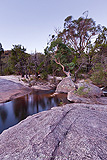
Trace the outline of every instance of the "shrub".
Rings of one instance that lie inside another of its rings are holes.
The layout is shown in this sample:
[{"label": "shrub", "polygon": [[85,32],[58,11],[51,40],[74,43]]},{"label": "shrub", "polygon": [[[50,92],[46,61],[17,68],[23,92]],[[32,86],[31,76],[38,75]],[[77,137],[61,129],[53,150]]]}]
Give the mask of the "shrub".
[{"label": "shrub", "polygon": [[9,75],[13,74],[13,72],[11,68],[7,67],[8,68],[4,68],[3,74],[5,75]]},{"label": "shrub", "polygon": [[107,86],[107,72],[106,72],[102,70],[98,70],[100,71],[93,72],[91,77],[90,77],[92,81],[95,85],[103,86]]},{"label": "shrub", "polygon": [[85,86],[80,86],[82,87],[79,87],[77,91],[74,91],[74,93],[78,94],[78,95],[87,97],[90,90],[89,88],[86,88],[86,92],[85,90]]},{"label": "shrub", "polygon": [[42,78],[40,79],[47,79],[48,75],[48,73],[44,71],[45,72],[42,72],[40,77]]}]

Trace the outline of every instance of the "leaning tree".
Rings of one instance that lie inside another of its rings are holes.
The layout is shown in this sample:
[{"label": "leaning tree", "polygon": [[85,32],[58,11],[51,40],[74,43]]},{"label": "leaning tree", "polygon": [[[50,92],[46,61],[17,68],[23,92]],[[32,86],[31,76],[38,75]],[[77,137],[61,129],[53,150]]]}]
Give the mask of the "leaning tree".
[{"label": "leaning tree", "polygon": [[[58,39],[54,39],[51,43],[49,47],[47,48],[48,52],[48,54],[51,54],[52,61],[53,59],[56,63],[56,64],[60,65],[60,66],[65,74],[68,76],[70,76],[70,71],[75,67],[74,58],[73,56],[74,50],[73,50],[67,46],[67,45],[63,43],[61,38],[56,38]],[[45,51],[46,53],[46,50]]]},{"label": "leaning tree", "polygon": [[[77,74],[81,69],[82,67],[88,63],[87,59],[88,55],[89,51],[88,53],[89,46],[90,46],[92,42],[92,38],[96,36],[98,32],[98,27],[96,27],[96,25],[93,19],[92,18],[88,18],[88,15],[84,15],[74,20],[72,16],[68,16],[65,20],[64,25],[64,29],[57,34],[57,36],[52,36],[51,42],[50,44],[49,51],[51,48],[51,52],[52,52],[54,56],[53,57],[56,63],[62,66],[63,65],[63,61],[61,65],[61,60],[58,60],[61,58],[62,52],[65,53],[62,50],[66,48],[66,47],[68,48],[71,50],[71,54],[73,55],[73,58],[69,58],[70,61],[71,59],[71,65],[69,61],[68,64],[68,66],[72,67],[73,71],[74,71],[75,81],[76,81]],[[59,44],[56,43],[57,39],[60,39],[62,44],[60,46],[62,47],[59,47]],[[52,45],[55,44],[57,45],[55,46],[54,47],[54,51]],[[59,57],[58,59],[58,54],[60,51]],[[69,55],[67,51],[66,55]],[[56,58],[56,54],[57,56],[57,61]],[[65,48],[64,45],[66,46]]]}]

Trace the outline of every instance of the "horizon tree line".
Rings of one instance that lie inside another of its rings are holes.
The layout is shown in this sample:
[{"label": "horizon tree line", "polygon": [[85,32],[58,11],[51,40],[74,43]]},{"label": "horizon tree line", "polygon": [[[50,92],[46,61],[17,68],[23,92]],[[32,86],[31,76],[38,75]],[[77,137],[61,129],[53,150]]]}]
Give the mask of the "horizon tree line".
[{"label": "horizon tree line", "polygon": [[[75,82],[77,78],[81,78],[83,74],[87,74],[95,83],[100,83],[99,81],[105,85],[107,81],[107,28],[104,26],[98,25],[97,26],[95,22],[92,18],[88,18],[88,14],[86,11],[82,16],[77,19],[73,19],[73,17],[72,16],[68,16],[64,21],[64,26],[62,31],[59,31],[59,30],[52,35],[45,49],[44,50],[44,54],[38,53],[31,54],[26,53],[26,49],[21,45],[13,45],[13,47],[11,50],[11,54],[9,55],[7,64],[3,61],[2,56],[4,52],[4,50],[0,42],[0,64],[1,74],[16,74],[20,73],[23,76],[29,74],[35,74],[35,77],[38,73],[38,72],[42,73],[43,78],[46,78],[48,73],[49,74],[62,76],[66,75],[66,76],[71,74]],[[3,71],[3,66],[6,66],[4,70]]]}]

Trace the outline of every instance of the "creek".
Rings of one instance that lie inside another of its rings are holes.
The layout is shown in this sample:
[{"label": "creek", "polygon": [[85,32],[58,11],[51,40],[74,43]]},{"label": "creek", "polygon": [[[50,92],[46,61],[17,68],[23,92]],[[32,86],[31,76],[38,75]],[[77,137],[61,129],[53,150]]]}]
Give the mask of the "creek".
[{"label": "creek", "polygon": [[0,132],[1,134],[4,130],[9,128],[10,127],[15,125],[30,115],[32,115],[42,111],[45,111],[51,109],[52,107],[59,106],[59,105],[69,103],[69,102],[66,97],[68,95],[64,94],[58,94],[54,96],[51,95],[54,93],[54,90],[44,91],[37,91],[33,90],[32,93],[29,94],[11,101],[1,104],[0,105]]}]

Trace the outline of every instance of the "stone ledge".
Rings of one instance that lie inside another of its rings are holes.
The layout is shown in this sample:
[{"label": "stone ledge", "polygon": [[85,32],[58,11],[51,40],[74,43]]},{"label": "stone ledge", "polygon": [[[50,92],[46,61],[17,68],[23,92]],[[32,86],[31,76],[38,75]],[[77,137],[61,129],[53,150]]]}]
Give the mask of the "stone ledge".
[{"label": "stone ledge", "polygon": [[34,159],[39,160],[49,160],[60,159],[62,160],[67,159],[71,159],[78,160],[85,159],[89,160],[102,159],[104,160],[107,159],[107,105],[89,104],[84,104],[71,104],[60,107],[56,107],[48,111],[46,111],[30,116],[15,126],[3,132],[0,136],[0,159],[7,160],[23,160],[27,159],[29,160]]},{"label": "stone ledge", "polygon": [[0,79],[0,103],[6,102],[7,101],[12,100],[16,98],[20,97],[27,94],[31,92],[31,89],[22,85],[23,84],[13,82],[13,81],[8,80],[4,79]]}]

